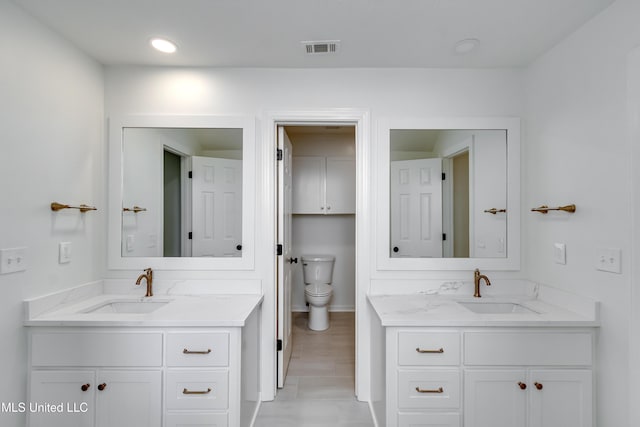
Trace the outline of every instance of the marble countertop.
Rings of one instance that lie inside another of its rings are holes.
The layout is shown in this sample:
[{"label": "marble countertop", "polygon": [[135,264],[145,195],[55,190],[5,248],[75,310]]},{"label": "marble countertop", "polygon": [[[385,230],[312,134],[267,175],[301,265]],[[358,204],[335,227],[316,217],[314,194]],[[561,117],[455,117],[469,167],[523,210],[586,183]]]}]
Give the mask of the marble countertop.
[{"label": "marble countertop", "polygon": [[[487,327],[595,327],[599,326],[597,302],[593,302],[593,308],[587,304],[576,305],[566,304],[572,308],[580,306],[580,310],[572,310],[535,298],[524,296],[484,296],[480,299],[457,295],[432,295],[417,293],[400,295],[369,295],[368,300],[381,321],[382,326],[389,326],[393,327],[410,326]],[[457,302],[488,303],[515,303],[533,311],[518,313],[476,313]]]},{"label": "marble countertop", "polygon": [[[262,301],[264,296],[253,294],[243,294],[163,295],[148,297],[126,293],[120,294],[87,292],[83,290],[84,298],[65,296],[51,297],[25,301],[25,326],[75,326],[108,327],[114,326],[157,327],[242,327],[249,316]],[[140,302],[144,303],[167,302],[150,313],[129,313],[91,312],[91,310],[114,301],[119,302]]]}]

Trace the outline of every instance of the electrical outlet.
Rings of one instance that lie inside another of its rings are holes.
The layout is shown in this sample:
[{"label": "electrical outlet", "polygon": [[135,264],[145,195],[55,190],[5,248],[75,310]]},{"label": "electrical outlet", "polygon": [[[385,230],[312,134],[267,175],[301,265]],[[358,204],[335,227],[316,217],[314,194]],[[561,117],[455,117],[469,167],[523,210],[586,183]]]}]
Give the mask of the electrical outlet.
[{"label": "electrical outlet", "polygon": [[596,269],[598,270],[615,273],[621,273],[621,249],[617,248],[597,248],[596,253]]},{"label": "electrical outlet", "polygon": [[27,268],[26,247],[22,247],[18,248],[14,248],[4,249],[0,250],[0,274],[7,274],[21,271],[25,271]]},{"label": "electrical outlet", "polygon": [[72,253],[71,248],[71,242],[60,242],[59,245],[59,263],[61,264],[70,263],[71,261],[71,257]]}]

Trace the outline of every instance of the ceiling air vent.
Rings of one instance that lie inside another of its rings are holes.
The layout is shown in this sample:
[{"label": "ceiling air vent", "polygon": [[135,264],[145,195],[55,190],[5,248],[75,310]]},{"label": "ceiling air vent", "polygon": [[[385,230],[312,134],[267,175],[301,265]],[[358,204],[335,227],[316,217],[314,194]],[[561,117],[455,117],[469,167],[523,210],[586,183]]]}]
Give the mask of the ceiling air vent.
[{"label": "ceiling air vent", "polygon": [[301,42],[305,50],[305,53],[314,55],[317,54],[333,54],[337,53],[339,48],[340,42],[335,40],[331,41],[309,41]]}]

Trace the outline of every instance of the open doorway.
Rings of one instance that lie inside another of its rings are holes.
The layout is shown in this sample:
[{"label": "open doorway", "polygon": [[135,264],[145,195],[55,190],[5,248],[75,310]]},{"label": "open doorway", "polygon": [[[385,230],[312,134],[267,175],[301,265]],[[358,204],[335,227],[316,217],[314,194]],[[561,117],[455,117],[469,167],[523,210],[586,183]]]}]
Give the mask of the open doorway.
[{"label": "open doorway", "polygon": [[[348,397],[354,398],[355,369],[356,247],[355,241],[356,217],[356,124],[313,123],[297,124],[277,125],[279,155],[277,191],[278,195],[278,242],[280,254],[277,258],[277,332],[278,336],[277,375],[278,389],[287,386],[287,375],[294,382],[298,393],[303,393],[306,385],[318,391],[318,387],[348,387]],[[309,305],[310,297],[303,273],[304,260],[320,259],[328,256],[334,260],[330,286],[331,294],[326,304],[328,328],[309,328],[309,314],[316,307]]]}]

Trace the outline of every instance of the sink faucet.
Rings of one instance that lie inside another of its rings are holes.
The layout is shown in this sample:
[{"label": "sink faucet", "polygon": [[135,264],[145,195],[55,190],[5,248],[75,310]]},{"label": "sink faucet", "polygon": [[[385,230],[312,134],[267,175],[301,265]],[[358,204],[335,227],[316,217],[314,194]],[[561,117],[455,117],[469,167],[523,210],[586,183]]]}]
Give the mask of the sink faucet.
[{"label": "sink faucet", "polygon": [[474,274],[474,297],[478,297],[477,298],[481,297],[480,290],[480,280],[484,280],[487,286],[491,285],[489,278],[487,276],[480,273],[479,269],[475,269]]},{"label": "sink faucet", "polygon": [[145,297],[149,297],[153,296],[152,288],[153,278],[153,272],[151,268],[146,268],[148,269],[144,269],[145,273],[140,275],[137,279],[136,281],[136,285],[140,285],[142,280],[142,279],[146,279],[146,284],[147,286],[146,293]]}]

